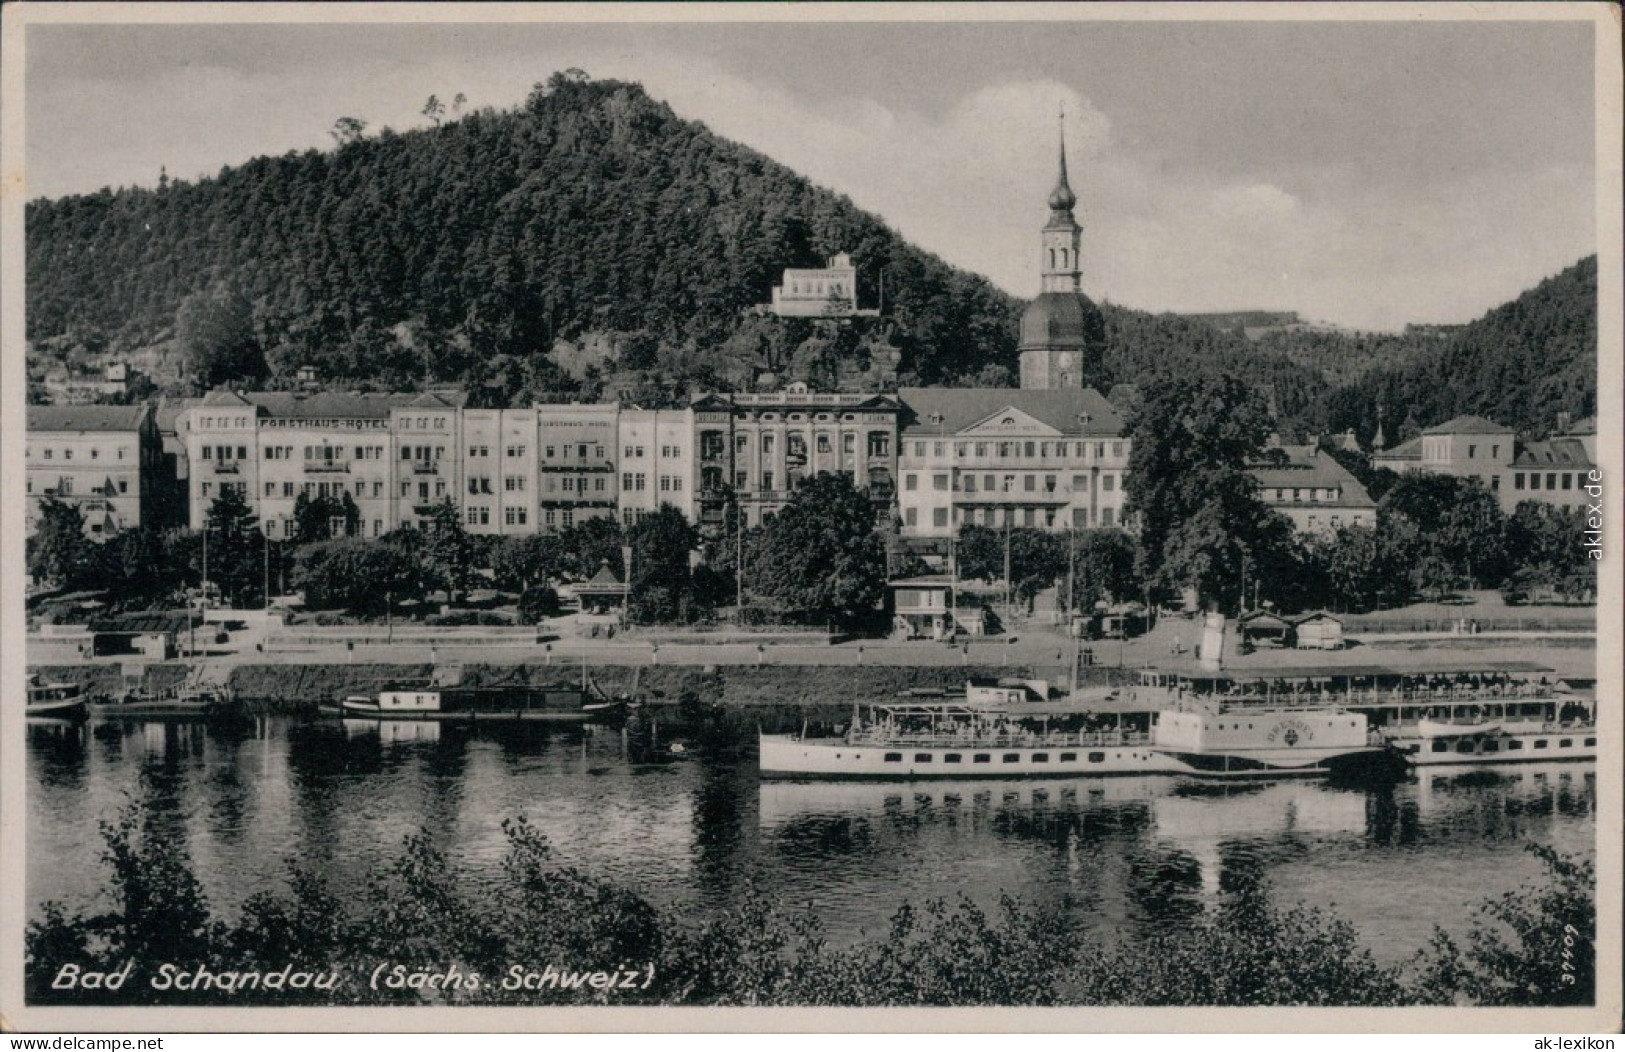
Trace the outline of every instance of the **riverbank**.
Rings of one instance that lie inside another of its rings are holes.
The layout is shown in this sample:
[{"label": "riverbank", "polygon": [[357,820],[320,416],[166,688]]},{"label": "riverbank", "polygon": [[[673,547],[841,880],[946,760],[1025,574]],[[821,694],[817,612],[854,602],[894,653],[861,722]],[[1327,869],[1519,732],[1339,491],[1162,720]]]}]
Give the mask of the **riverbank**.
[{"label": "riverbank", "polygon": [[[633,692],[662,695],[674,701],[688,693],[705,705],[801,708],[840,706],[883,700],[908,690],[961,688],[967,678],[1034,677],[1029,666],[899,666],[802,665],[654,666],[627,664],[593,664],[584,673],[600,690],[612,694]],[[371,693],[391,683],[424,683],[435,675],[436,665],[418,663],[309,664],[245,664],[232,667],[224,680],[234,693],[264,714],[297,714],[350,694]],[[583,685],[583,666],[561,663],[527,662],[510,664],[472,663],[461,665],[459,685],[569,690]],[[81,683],[88,692],[112,695],[123,688],[123,678],[116,666],[31,666],[31,671],[53,680]],[[1081,686],[1129,682],[1134,670],[1089,667],[1080,674]],[[170,683],[187,677],[194,670],[187,662],[149,666],[146,675]]]}]

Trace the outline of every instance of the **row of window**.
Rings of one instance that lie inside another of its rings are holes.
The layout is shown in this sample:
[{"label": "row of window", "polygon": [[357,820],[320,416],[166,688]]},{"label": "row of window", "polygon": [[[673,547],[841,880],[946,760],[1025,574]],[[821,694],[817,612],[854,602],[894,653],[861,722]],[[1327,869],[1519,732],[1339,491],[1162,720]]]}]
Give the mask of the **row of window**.
[{"label": "row of window", "polygon": [[[932,490],[946,492],[952,488],[954,492],[978,493],[978,477],[972,473],[960,476],[955,487],[949,473],[940,473],[931,475]],[[1009,474],[1002,475],[986,474],[981,476],[981,492],[1016,492],[1017,475]],[[1040,476],[1028,474],[1021,477],[1021,492],[1038,492],[1040,488]],[[1072,475],[1071,490],[1075,493],[1086,493],[1090,490],[1089,475]],[[1055,493],[1059,485],[1058,475],[1043,475],[1041,484],[1042,492]],[[1116,491],[1116,475],[1108,473],[1100,476],[1101,490],[1108,493]],[[919,488],[919,475],[907,472],[904,476],[904,490],[916,492]]]},{"label": "row of window", "polygon": [[[640,445],[627,445],[623,447],[623,459],[642,459],[645,455],[645,446]],[[659,456],[663,459],[675,459],[682,456],[681,447],[674,445],[661,445],[659,449]]]},{"label": "row of window", "polygon": [[[1054,528],[1058,522],[1064,522],[1056,509],[973,507],[951,509],[954,525],[975,524],[987,526],[1017,526]],[[1098,522],[1094,508],[1072,508],[1072,527],[1087,528],[1094,526],[1111,527],[1118,525],[1116,508],[1106,507],[1098,510]],[[939,528],[948,528],[951,510],[945,507],[931,508],[931,526]],[[919,508],[908,507],[903,510],[905,527],[919,526]]]},{"label": "row of window", "polygon": [[1065,458],[1070,455],[1080,459],[1087,458],[1092,451],[1094,459],[1104,459],[1109,445],[1112,458],[1122,458],[1125,444],[1122,440],[1089,442],[1049,441],[980,441],[974,442],[916,441],[912,442],[914,458],[926,458],[929,447],[931,456],[940,459],[947,454],[948,446],[952,444],[953,456],[958,458],[995,456],[1001,458]]},{"label": "row of window", "polygon": [[[1571,490],[1581,483],[1577,481],[1577,473],[1567,472],[1546,472],[1544,476],[1546,490]],[[1542,490],[1542,472],[1514,472],[1514,490],[1524,490],[1526,486],[1530,490]]]},{"label": "row of window", "polygon": [[[706,431],[701,434],[700,450],[702,458],[713,459],[721,457],[725,450],[725,434],[719,431]],[[883,432],[870,432],[865,447],[869,458],[885,458],[890,456],[890,436]],[[786,454],[792,457],[807,455],[807,435],[793,431],[785,436]],[[820,432],[814,435],[814,448],[818,454],[832,454],[834,450],[831,433]],[[761,451],[764,457],[773,457],[777,448],[776,436],[770,432],[760,435]],[[842,453],[856,455],[856,432],[845,432],[840,435]],[[736,433],[734,440],[735,452],[742,455],[748,451],[749,437],[748,433]]]},{"label": "row of window", "polygon": [[[645,492],[647,485],[647,477],[645,473],[638,472],[622,473],[622,492]],[[682,476],[676,475],[659,475],[658,480],[659,493],[680,493],[684,491],[684,480]]]},{"label": "row of window", "polygon": [[[56,495],[63,496],[70,496],[74,494],[74,480],[69,477],[61,477],[54,488]],[[117,481],[117,494],[127,494],[129,490],[128,480],[121,479]],[[91,492],[109,496],[114,495],[110,489],[97,489],[93,487]],[[30,494],[33,492],[33,478],[26,479],[26,492]]]},{"label": "row of window", "polygon": [[[1284,495],[1290,491],[1292,502],[1311,501],[1330,501],[1338,499],[1341,490],[1337,488],[1327,488],[1311,487],[1309,488],[1293,488],[1289,491],[1284,488],[1274,488],[1273,493],[1273,500],[1277,503],[1284,503],[1288,498]],[[1307,498],[1303,497],[1304,492],[1308,494]]]},{"label": "row of window", "polygon": [[[1501,742],[1492,738],[1480,739],[1463,738],[1456,742],[1453,751],[1458,754],[1493,754],[1501,751]],[[1439,739],[1432,743],[1431,752],[1442,753],[1451,751],[1450,741]],[[1524,741],[1515,738],[1506,740],[1506,751],[1519,751],[1523,749]],[[1532,744],[1533,751],[1546,750],[1552,746],[1547,739],[1535,739]],[[1574,739],[1564,738],[1555,742],[1558,749],[1574,748]],[[1586,747],[1595,747],[1597,741],[1595,737],[1588,737],[1583,740]]]},{"label": "row of window", "polygon": [[[470,506],[465,509],[466,524],[471,525],[488,526],[491,521],[491,508],[482,506]],[[528,508],[520,506],[503,508],[503,520],[506,525],[513,526],[517,525],[522,526],[528,524]]]},{"label": "row of window", "polygon": [[[44,460],[52,460],[57,459],[55,455],[57,451],[56,447],[42,447],[42,456]],[[74,447],[61,447],[62,461],[73,461],[75,452]],[[114,460],[122,461],[126,459],[126,450],[122,447],[114,450]],[[89,447],[89,460],[100,460],[100,449],[97,447]],[[32,459],[32,447],[26,447],[25,452],[25,459]]]},{"label": "row of window", "polygon": [[[266,523],[266,534],[269,539],[275,540],[293,538],[296,532],[296,524],[289,518],[267,518]],[[548,510],[543,515],[544,525],[550,528],[572,528],[576,520],[572,509]],[[465,510],[465,522],[471,526],[488,526],[491,522],[491,509],[483,507],[470,507]],[[503,521],[510,526],[528,526],[528,509],[521,507],[503,509]],[[384,519],[372,519],[371,524],[371,536],[378,537],[384,533]],[[343,529],[343,519],[335,519],[335,533],[341,533]],[[367,526],[364,521],[360,527],[362,534],[366,534]]]},{"label": "row of window", "polygon": [[[1052,755],[1047,752],[1035,752],[1025,755],[1029,763],[1049,763]],[[917,764],[935,762],[935,754],[926,752],[913,753],[913,762]],[[941,755],[944,764],[956,764],[964,762],[964,754],[952,752]],[[901,763],[905,759],[902,752],[888,752],[883,755],[883,763]],[[970,761],[975,764],[992,763],[992,753],[973,753]],[[1024,754],[1011,752],[1002,754],[1001,762],[1007,764],[1020,763]],[[1095,751],[1087,753],[1087,763],[1103,763],[1107,759],[1104,752]],[[1058,763],[1078,762],[1078,752],[1061,752],[1058,756]]]}]

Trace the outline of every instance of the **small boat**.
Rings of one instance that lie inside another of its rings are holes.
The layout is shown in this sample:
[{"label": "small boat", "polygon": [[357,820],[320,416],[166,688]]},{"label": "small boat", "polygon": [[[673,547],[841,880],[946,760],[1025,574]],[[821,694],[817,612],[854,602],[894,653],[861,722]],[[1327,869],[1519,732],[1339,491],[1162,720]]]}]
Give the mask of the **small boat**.
[{"label": "small boat", "polygon": [[1416,724],[1416,731],[1422,738],[1431,738],[1447,736],[1483,736],[1497,733],[1501,728],[1500,722],[1457,722],[1446,720],[1423,718]]},{"label": "small boat", "polygon": [[582,708],[580,692],[572,690],[544,690],[527,687],[439,687],[428,685],[389,685],[372,694],[355,694],[344,697],[338,703],[319,706],[320,714],[350,719],[468,721],[535,721],[584,722],[588,717]]},{"label": "small boat", "polygon": [[80,684],[46,681],[37,675],[30,675],[28,683],[25,712],[28,719],[75,722],[88,718],[88,708]]}]

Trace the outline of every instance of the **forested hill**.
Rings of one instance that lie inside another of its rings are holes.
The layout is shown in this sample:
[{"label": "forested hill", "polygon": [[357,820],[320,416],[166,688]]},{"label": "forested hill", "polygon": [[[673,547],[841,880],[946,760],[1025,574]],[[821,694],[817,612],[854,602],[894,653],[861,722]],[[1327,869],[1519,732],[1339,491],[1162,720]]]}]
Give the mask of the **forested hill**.
[{"label": "forested hill", "polygon": [[[366,131],[349,118],[336,123],[337,149],[259,158],[208,179],[31,202],[27,209],[27,324],[34,371],[165,350],[203,340],[268,361],[270,375],[226,373],[242,381],[286,386],[304,364],[333,386],[408,389],[425,380],[466,383],[480,397],[517,404],[558,393],[668,403],[695,391],[807,380],[818,388],[874,386],[894,360],[903,383],[1014,385],[1019,300],[907,243],[881,220],[758,153],[682,119],[633,83],[589,80],[576,71],[555,75],[512,111],[481,110],[410,132]],[[1250,342],[1243,326],[1104,305],[1110,346],[1099,387],[1215,365],[1272,388],[1288,429],[1372,433],[1380,401],[1391,440],[1404,419],[1422,427],[1467,411],[1539,431],[1560,408],[1579,415],[1595,408],[1595,258],[1457,331],[1390,336],[1281,330]],[[819,266],[835,251],[850,252],[859,270],[859,305],[885,314],[838,325],[754,314],[788,266]],[[1043,219],[1035,187],[1034,238]]]},{"label": "forested hill", "polygon": [[[860,340],[893,342],[920,380],[934,383],[978,372],[989,362],[1013,362],[1018,303],[986,282],[909,245],[880,220],[757,153],[682,119],[633,84],[556,75],[516,110],[476,112],[431,128],[355,136],[336,149],[261,158],[197,182],[31,202],[27,210],[28,335],[45,353],[65,341],[128,349],[168,339],[186,297],[226,283],[251,300],[255,330],[275,373],[308,362],[330,376],[404,382],[421,377],[426,353],[439,380],[468,378],[495,354],[529,359],[583,333],[633,333],[639,365],[664,354],[677,368],[704,369],[695,354],[759,355],[769,367],[785,336],[759,321],[746,326],[744,308],[764,302],[786,266],[819,266],[836,251],[849,251],[860,268],[860,305],[876,306],[883,269],[889,325],[869,325]],[[803,342],[813,328],[806,324],[789,335]]]},{"label": "forested hill", "polygon": [[1367,352],[1381,363],[1334,390],[1326,399],[1325,420],[1330,430],[1354,429],[1364,441],[1374,432],[1377,405],[1383,406],[1386,435],[1390,442],[1461,414],[1478,414],[1537,438],[1552,430],[1561,411],[1579,418],[1597,412],[1597,258],[1591,255],[1469,324],[1436,336],[1422,330],[1397,337],[1365,337]]}]

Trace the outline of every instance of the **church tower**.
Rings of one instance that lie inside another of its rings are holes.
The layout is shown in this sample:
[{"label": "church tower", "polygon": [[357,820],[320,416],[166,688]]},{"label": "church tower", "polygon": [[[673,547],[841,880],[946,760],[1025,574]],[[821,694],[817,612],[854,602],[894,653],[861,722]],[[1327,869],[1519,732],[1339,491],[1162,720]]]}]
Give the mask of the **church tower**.
[{"label": "church tower", "polygon": [[1090,387],[1100,380],[1105,342],[1105,323],[1100,310],[1082,293],[1080,253],[1082,230],[1073,213],[1077,199],[1069,184],[1063,130],[1060,142],[1058,181],[1048,197],[1049,218],[1041,232],[1041,291],[1022,316],[1020,338],[1020,386],[1025,389],[1057,389]]}]

